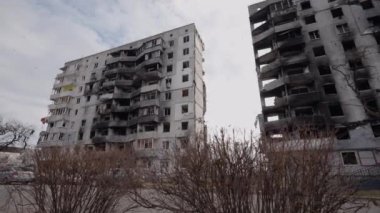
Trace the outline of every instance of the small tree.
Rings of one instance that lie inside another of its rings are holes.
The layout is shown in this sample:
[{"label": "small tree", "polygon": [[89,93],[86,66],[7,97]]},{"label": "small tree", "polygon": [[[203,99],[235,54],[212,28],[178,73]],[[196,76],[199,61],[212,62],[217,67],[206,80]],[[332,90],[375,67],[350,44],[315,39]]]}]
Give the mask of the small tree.
[{"label": "small tree", "polygon": [[[131,152],[111,151],[107,152],[89,151],[78,148],[72,149],[55,147],[57,148],[45,148],[40,150],[36,150],[33,156],[35,168],[35,180],[29,186],[16,186],[12,187],[13,199],[17,209],[25,210],[24,206],[28,207],[27,212],[52,213],[62,213],[66,212],[75,213],[83,213],[87,212],[96,213],[113,212],[121,197],[125,194],[125,190],[128,185],[129,172],[134,163],[133,155]],[[135,207],[133,206],[128,206],[126,211]]]},{"label": "small tree", "polygon": [[32,127],[22,124],[21,122],[15,121],[4,122],[4,121],[0,116],[0,151],[4,150],[8,147],[13,146],[21,146],[24,148],[26,148],[29,138],[33,135],[34,131]]}]

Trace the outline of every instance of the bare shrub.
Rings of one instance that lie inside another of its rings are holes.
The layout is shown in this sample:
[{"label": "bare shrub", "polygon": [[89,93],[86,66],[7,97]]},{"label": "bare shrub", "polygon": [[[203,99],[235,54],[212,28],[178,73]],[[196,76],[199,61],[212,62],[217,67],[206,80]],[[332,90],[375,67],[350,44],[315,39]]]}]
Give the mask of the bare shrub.
[{"label": "bare shrub", "polygon": [[13,121],[4,122],[4,121],[0,116],[0,151],[4,150],[8,147],[13,146],[21,146],[24,148],[26,147],[29,139],[34,133],[34,131],[32,127],[25,125],[18,121],[13,120]]},{"label": "bare shrub", "polygon": [[223,130],[209,141],[197,140],[189,144],[187,148],[174,156],[172,168],[155,176],[150,182],[142,181],[136,183],[134,190],[129,190],[129,196],[137,203],[146,208],[162,209],[174,212],[235,213],[258,212],[262,213],[277,212],[336,212],[341,209],[343,204],[354,201],[353,195],[356,191],[351,178],[343,174],[342,165],[335,162],[333,151],[334,136],[327,133],[323,134],[307,130],[302,138],[296,139],[289,134],[283,133],[281,138],[263,138],[256,140],[251,136],[239,140],[235,137],[229,137]]},{"label": "bare shrub", "polygon": [[97,212],[113,212],[120,199],[125,193],[125,191],[128,186],[129,168],[133,166],[134,162],[131,152],[111,151],[107,152],[89,151],[78,148],[73,149],[65,148],[45,148],[34,152],[33,159],[35,167],[35,181],[29,185],[25,186],[17,186],[13,187],[13,194],[16,195],[15,202],[18,208],[26,206],[36,212],[42,213],[46,212],[59,213],[68,212],[72,213]]}]

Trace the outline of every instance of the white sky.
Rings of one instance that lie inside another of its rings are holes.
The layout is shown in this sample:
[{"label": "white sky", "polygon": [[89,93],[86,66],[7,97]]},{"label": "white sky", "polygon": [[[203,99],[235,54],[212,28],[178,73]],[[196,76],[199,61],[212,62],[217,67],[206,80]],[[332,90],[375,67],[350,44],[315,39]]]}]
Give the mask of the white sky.
[{"label": "white sky", "polygon": [[99,0],[0,0],[0,115],[9,119],[16,119],[35,126],[37,130],[41,130],[40,118],[46,116],[48,112],[49,97],[55,77],[65,62],[98,52],[187,24],[195,23],[206,47],[204,54],[205,61],[204,65],[207,90],[207,106],[206,121],[211,130],[221,127],[230,127],[249,130],[253,129],[256,116],[261,112],[261,108],[254,65],[254,58],[250,33],[248,6],[258,0]]}]

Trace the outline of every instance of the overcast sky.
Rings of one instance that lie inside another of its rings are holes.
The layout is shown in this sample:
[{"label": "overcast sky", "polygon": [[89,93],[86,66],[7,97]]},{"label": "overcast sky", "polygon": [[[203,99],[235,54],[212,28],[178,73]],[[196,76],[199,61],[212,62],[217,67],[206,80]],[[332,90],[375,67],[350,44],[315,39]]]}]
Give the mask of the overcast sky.
[{"label": "overcast sky", "polygon": [[204,54],[205,61],[204,66],[207,91],[207,108],[206,119],[208,126],[212,129],[219,127],[233,127],[243,129],[253,129],[256,115],[261,112],[256,75],[254,69],[254,59],[249,27],[248,6],[258,0],[101,0],[0,0],[0,113],[3,117],[16,119],[35,126],[37,130],[41,130],[40,118],[48,114],[48,106],[51,102],[49,98],[55,77],[65,62],[98,52],[194,22],[206,46]]}]

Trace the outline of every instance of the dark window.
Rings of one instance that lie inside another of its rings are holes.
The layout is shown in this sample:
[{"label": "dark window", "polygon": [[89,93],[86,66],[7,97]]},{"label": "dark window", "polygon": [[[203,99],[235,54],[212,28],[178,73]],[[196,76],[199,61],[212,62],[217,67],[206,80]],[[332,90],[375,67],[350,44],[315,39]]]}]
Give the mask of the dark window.
[{"label": "dark window", "polygon": [[164,123],[163,126],[163,132],[170,132],[170,123]]},{"label": "dark window", "polygon": [[341,8],[335,8],[337,9],[332,9],[331,12],[333,18],[339,17],[339,18],[343,16],[343,12]]},{"label": "dark window", "polygon": [[371,0],[363,0],[365,1],[360,1],[360,3],[363,9],[365,10],[369,9],[374,8],[374,6]]},{"label": "dark window", "polygon": [[349,65],[352,70],[360,69],[363,68],[363,64],[361,60],[359,59],[355,59],[357,60],[349,60]]},{"label": "dark window", "polygon": [[184,50],[183,48],[183,55],[188,55],[189,53],[189,48],[185,48]]},{"label": "dark window", "polygon": [[85,101],[90,102],[91,98],[91,96],[87,96],[87,100]]},{"label": "dark window", "polygon": [[182,89],[182,97],[187,97],[189,94],[189,90],[188,89],[184,89],[183,91]]},{"label": "dark window", "polygon": [[188,105],[182,105],[181,110],[182,113],[188,113]]},{"label": "dark window", "polygon": [[357,82],[356,80],[356,85],[358,90],[360,91],[365,90],[369,90],[370,88],[370,84],[369,86],[368,80],[358,80]]},{"label": "dark window", "polygon": [[165,95],[165,99],[167,100],[171,100],[171,93],[170,92],[166,92]]},{"label": "dark window", "polygon": [[173,57],[173,52],[169,52],[171,53],[168,53],[168,59],[174,58]]},{"label": "dark window", "polygon": [[377,125],[371,125],[374,136],[375,137],[380,137],[380,124],[375,124]]},{"label": "dark window", "polygon": [[83,140],[83,134],[84,136],[83,132],[79,132],[78,136],[78,140]]},{"label": "dark window", "polygon": [[182,122],[181,125],[182,130],[187,130],[188,128],[188,122]]},{"label": "dark window", "polygon": [[342,34],[349,33],[350,31],[350,30],[347,24],[345,23],[346,24],[337,25],[336,27],[338,31],[338,34]]},{"label": "dark window", "polygon": [[94,66],[94,68],[97,68],[98,67],[98,63],[95,63]]},{"label": "dark window", "polygon": [[80,102],[80,98],[77,98],[77,104],[81,103]]},{"label": "dark window", "polygon": [[343,116],[344,114],[342,109],[340,105],[338,104],[333,104],[335,105],[330,105],[329,107],[330,115],[333,116]]},{"label": "dark window", "polygon": [[316,22],[315,17],[314,15],[309,15],[311,16],[307,16],[304,18],[305,24],[311,24]]},{"label": "dark window", "polygon": [[185,36],[183,39],[184,44],[185,43],[189,42],[189,36]]},{"label": "dark window", "polygon": [[187,82],[189,79],[189,75],[183,75],[182,78],[182,82]]},{"label": "dark window", "polygon": [[321,47],[317,47],[313,48],[314,55],[316,56],[316,57],[325,55],[325,50],[323,46],[319,46]]},{"label": "dark window", "polygon": [[301,94],[308,93],[308,88],[304,87],[300,88],[295,88],[290,90],[290,92],[292,95],[297,94]]},{"label": "dark window", "polygon": [[352,50],[356,48],[355,44],[353,40],[348,40],[350,41],[342,41],[342,45],[344,50],[347,51]]},{"label": "dark window", "polygon": [[86,120],[82,120],[81,122],[81,126],[85,126],[86,122]]},{"label": "dark window", "polygon": [[75,110],[75,115],[79,114],[78,113],[78,110]]},{"label": "dark window", "polygon": [[287,73],[289,75],[293,75],[300,74],[304,73],[304,71],[301,67],[301,69],[288,70]]},{"label": "dark window", "polygon": [[339,140],[351,139],[350,138],[349,133],[347,128],[338,128],[335,133],[336,138]]},{"label": "dark window", "polygon": [[311,6],[310,1],[304,1],[306,2],[301,2],[301,9],[304,10],[311,8]]},{"label": "dark window", "polygon": [[173,70],[173,66],[172,65],[168,65],[167,68],[167,72],[172,72]]},{"label": "dark window", "polygon": [[164,109],[164,112],[165,116],[169,116],[171,113],[171,109],[168,107]]},{"label": "dark window", "polygon": [[95,135],[95,131],[93,129],[90,133],[90,138],[93,138]]},{"label": "dark window", "polygon": [[172,46],[170,47],[174,46],[174,41],[172,40],[170,41],[169,42],[169,46]]},{"label": "dark window", "polygon": [[325,94],[336,94],[337,92],[334,84],[326,84],[323,86]]},{"label": "dark window", "polygon": [[183,69],[190,67],[189,66],[189,61],[184,61],[183,64]]},{"label": "dark window", "polygon": [[315,40],[320,38],[319,31],[317,30],[315,31],[314,31],[309,32],[310,41],[311,40]]},{"label": "dark window", "polygon": [[358,164],[356,157],[355,152],[342,152],[341,154],[343,159],[343,163],[346,165],[353,165]]}]

